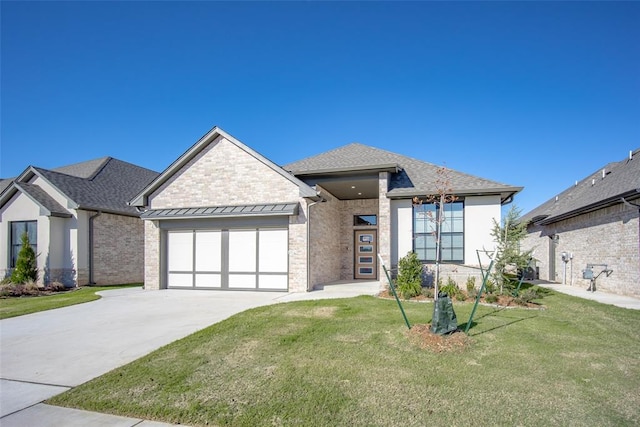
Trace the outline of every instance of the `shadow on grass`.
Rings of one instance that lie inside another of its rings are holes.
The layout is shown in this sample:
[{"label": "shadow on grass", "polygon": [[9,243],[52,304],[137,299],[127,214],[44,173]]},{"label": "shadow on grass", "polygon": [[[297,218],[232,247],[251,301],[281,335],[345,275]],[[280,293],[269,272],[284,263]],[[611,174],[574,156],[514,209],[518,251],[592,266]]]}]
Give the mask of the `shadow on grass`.
[{"label": "shadow on grass", "polygon": [[[527,317],[519,317],[514,320],[477,333],[470,333],[479,324],[477,321],[489,316],[505,311],[507,307],[501,307],[473,319],[470,326],[468,336],[475,336],[479,335],[505,327],[509,325],[517,323],[521,321],[526,320],[532,319],[538,317],[538,314]],[[467,328],[468,321],[464,323],[458,325],[458,329],[463,331]]]}]

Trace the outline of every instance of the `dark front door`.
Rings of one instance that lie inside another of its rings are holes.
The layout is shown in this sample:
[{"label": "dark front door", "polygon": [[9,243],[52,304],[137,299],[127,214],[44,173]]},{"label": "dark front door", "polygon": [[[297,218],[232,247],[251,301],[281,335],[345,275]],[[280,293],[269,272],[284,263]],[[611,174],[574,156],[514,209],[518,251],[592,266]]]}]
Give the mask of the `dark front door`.
[{"label": "dark front door", "polygon": [[354,265],[355,270],[354,275],[354,279],[364,279],[377,280],[377,230],[356,230],[354,236],[354,252],[355,256]]}]

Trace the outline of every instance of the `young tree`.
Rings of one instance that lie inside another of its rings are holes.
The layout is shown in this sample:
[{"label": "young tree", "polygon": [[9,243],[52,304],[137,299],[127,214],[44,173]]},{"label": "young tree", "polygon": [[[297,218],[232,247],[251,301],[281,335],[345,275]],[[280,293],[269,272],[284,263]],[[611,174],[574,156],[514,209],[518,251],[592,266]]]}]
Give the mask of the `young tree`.
[{"label": "young tree", "polygon": [[21,241],[22,245],[17,258],[15,267],[11,275],[11,282],[18,284],[25,283],[29,281],[37,281],[38,273],[37,268],[36,255],[29,241],[28,235],[26,232],[21,235]]},{"label": "young tree", "polygon": [[520,249],[520,243],[526,237],[527,231],[527,223],[519,220],[521,212],[514,204],[510,209],[500,225],[494,218],[491,233],[496,243],[496,249],[494,261],[494,278],[502,293],[504,290],[504,286],[509,280],[507,274],[509,268],[514,268],[515,271],[522,270],[526,268],[531,258],[532,250],[522,252]]},{"label": "young tree", "polygon": [[434,293],[434,301],[438,298],[440,274],[440,267],[442,250],[441,249],[441,232],[442,226],[445,221],[444,209],[446,205],[452,203],[457,200],[457,196],[453,195],[452,182],[451,184],[450,170],[445,167],[440,167],[437,171],[437,177],[435,181],[435,194],[428,195],[423,199],[414,196],[413,203],[416,204],[429,203],[434,204],[436,208],[435,213],[435,218],[431,211],[427,212],[429,219],[435,226],[436,253],[435,264]]}]

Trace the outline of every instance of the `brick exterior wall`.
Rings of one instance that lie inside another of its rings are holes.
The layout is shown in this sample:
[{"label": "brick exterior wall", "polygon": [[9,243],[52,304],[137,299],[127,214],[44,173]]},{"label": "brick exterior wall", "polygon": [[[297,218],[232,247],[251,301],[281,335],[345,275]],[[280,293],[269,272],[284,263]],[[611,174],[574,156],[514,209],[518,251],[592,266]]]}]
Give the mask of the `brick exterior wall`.
[{"label": "brick exterior wall", "polygon": [[605,264],[614,271],[608,278],[601,274],[596,283],[597,289],[621,295],[640,297],[640,251],[639,247],[640,237],[639,229],[640,223],[638,209],[629,207],[620,203],[616,205],[554,223],[546,226],[530,226],[527,238],[523,243],[524,250],[534,248],[541,279],[549,280],[549,246],[551,242],[550,235],[558,235],[555,251],[555,262],[556,282],[563,282],[563,263],[561,256],[563,250],[573,254],[573,260],[566,265],[566,284],[588,289],[589,280],[582,278],[582,272],[587,263],[598,264]]},{"label": "brick exterior wall", "polygon": [[340,227],[336,227],[336,224],[340,224],[340,218],[342,202],[331,195],[325,189],[320,192],[326,200],[323,202],[314,204],[310,209],[310,227],[311,255],[310,259],[311,279],[311,287],[322,284],[334,282],[341,279],[341,260],[343,256],[341,250],[341,238],[343,234]]},{"label": "brick exterior wall", "polygon": [[94,244],[93,253],[93,279],[96,285],[111,285],[118,284],[139,283],[143,282],[144,256],[144,223],[137,217],[133,217],[104,213],[94,218],[93,233]]},{"label": "brick exterior wall", "polygon": [[[379,172],[379,201],[378,224],[378,251],[385,263],[391,264],[391,200],[387,198],[389,174],[388,172]],[[381,290],[387,288],[389,284],[381,264],[378,267],[378,275]]]},{"label": "brick exterior wall", "polygon": [[194,207],[293,202],[299,200],[299,188],[294,184],[234,144],[220,137],[206,147],[148,198],[151,209],[185,207]]},{"label": "brick exterior wall", "polygon": [[[219,136],[179,170],[165,183],[149,197],[150,208],[154,209],[184,207],[195,207],[299,202],[299,212],[297,216],[289,218],[289,291],[307,291],[307,200],[299,196],[300,191],[298,186],[241,148]],[[160,289],[160,231],[157,225],[145,220],[145,289]]]}]

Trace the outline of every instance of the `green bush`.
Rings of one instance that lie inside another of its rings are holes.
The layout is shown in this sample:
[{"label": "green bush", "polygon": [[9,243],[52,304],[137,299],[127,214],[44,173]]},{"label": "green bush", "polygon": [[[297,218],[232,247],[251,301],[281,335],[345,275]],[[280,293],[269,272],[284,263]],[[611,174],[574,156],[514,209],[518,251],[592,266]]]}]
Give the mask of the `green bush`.
[{"label": "green bush", "polygon": [[537,299],[541,298],[541,296],[538,292],[537,288],[529,288],[519,293],[519,295],[514,299],[517,304],[522,305],[526,305],[532,302]]},{"label": "green bush", "polygon": [[36,258],[36,254],[30,244],[27,232],[22,234],[21,239],[22,246],[18,254],[15,267],[11,275],[11,282],[15,284],[22,284],[30,282],[36,282],[38,277]]},{"label": "green bush", "polygon": [[398,271],[398,276],[396,280],[396,285],[400,294],[406,299],[420,295],[422,288],[422,265],[415,252],[409,252],[407,255],[399,260]]},{"label": "green bush", "polygon": [[498,302],[498,296],[494,294],[487,294],[485,297],[485,301],[488,303],[494,303]]},{"label": "green bush", "polygon": [[476,290],[476,277],[474,276],[470,276],[467,278],[466,285],[466,289],[468,293]]}]

